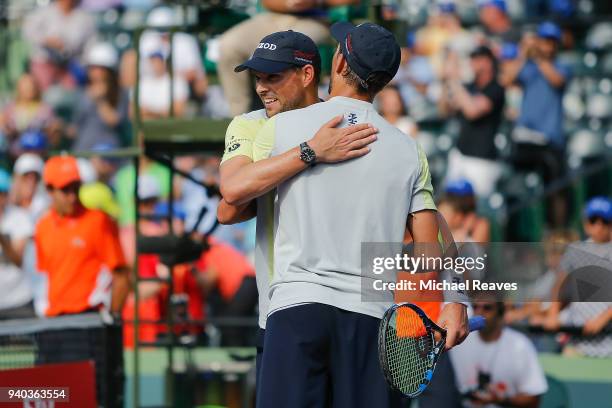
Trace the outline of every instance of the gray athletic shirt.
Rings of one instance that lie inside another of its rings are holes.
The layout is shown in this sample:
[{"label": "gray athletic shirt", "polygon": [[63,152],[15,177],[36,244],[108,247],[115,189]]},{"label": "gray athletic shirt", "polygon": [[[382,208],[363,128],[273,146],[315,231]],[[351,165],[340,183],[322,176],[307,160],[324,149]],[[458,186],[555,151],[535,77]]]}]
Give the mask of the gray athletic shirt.
[{"label": "gray athletic shirt", "polygon": [[314,104],[309,107],[279,114],[268,120],[256,137],[253,146],[253,157],[255,161],[282,153],[311,138],[322,125],[338,114],[344,116],[343,126],[360,123],[370,123],[379,129],[378,140],[371,145],[371,152],[364,157],[337,164],[317,164],[277,187],[277,197],[273,204],[270,231],[273,242],[273,273],[269,292],[270,302],[268,315],[278,310],[305,303],[320,303],[380,318],[391,303],[392,297],[386,302],[363,302],[361,298],[361,243],[366,242],[402,242],[408,214],[425,209],[435,209],[431,179],[426,157],[415,140],[409,137],[383,119],[374,109],[371,103],[344,97],[335,97],[326,102]]}]

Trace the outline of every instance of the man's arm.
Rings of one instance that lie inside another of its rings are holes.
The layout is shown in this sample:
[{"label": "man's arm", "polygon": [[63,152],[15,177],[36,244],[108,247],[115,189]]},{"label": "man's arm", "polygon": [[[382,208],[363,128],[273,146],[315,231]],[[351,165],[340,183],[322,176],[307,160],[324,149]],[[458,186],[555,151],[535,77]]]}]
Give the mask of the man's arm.
[{"label": "man's arm", "polygon": [[601,332],[606,325],[612,320],[612,305],[605,310],[599,314],[592,318],[586,321],[584,325],[583,331],[585,335],[595,335]]},{"label": "man's arm", "polygon": [[438,108],[441,114],[445,117],[449,116],[456,111],[452,105],[450,96],[449,87],[445,82],[442,87],[442,93],[438,101]]},{"label": "man's arm", "polygon": [[501,397],[493,392],[489,393],[477,392],[471,396],[470,400],[478,404],[478,406],[492,404],[503,407],[522,408],[536,408],[539,406],[540,396],[536,395],[518,394],[511,397]]},{"label": "man's arm", "polygon": [[[217,217],[220,223],[227,225],[246,221],[252,218],[256,215],[256,202],[254,201],[239,205],[231,205],[222,197],[217,208]],[[225,180],[235,175],[243,167],[252,163],[253,162],[251,158],[244,155],[233,157],[221,164],[220,169],[220,185],[223,186]]]},{"label": "man's arm", "polygon": [[[231,205],[240,205],[264,194],[308,167],[300,158],[300,149],[296,146],[285,153],[244,165],[230,175],[222,173],[221,186],[221,193],[225,201]],[[377,129],[367,124],[361,124],[343,128],[335,128],[342,122],[342,116],[337,116],[328,122],[308,141],[308,145],[314,150],[317,157],[317,162],[330,163],[339,162],[362,156],[369,152],[368,145],[376,140]],[[274,131],[273,119],[270,119],[259,134]],[[270,151],[272,146],[268,146],[263,149]]]},{"label": "man's arm", "polygon": [[[415,253],[425,253],[426,256],[441,256],[442,251],[438,250],[439,246],[438,236],[439,226],[436,211],[432,210],[424,210],[413,213],[409,215],[408,226],[414,240],[415,248]],[[441,327],[445,328],[447,332],[446,344],[445,346],[447,350],[459,344],[466,338],[469,333],[468,327],[467,308],[463,303],[448,303],[443,308],[440,314],[437,324]]]},{"label": "man's arm", "polygon": [[553,87],[558,88],[562,88],[566,82],[566,78],[563,73],[556,68],[551,60],[540,59],[536,61],[538,68],[544,77]]},{"label": "man's arm", "polygon": [[490,113],[493,108],[493,104],[490,98],[482,94],[473,95],[468,92],[460,81],[453,81],[449,84],[453,97],[458,108],[467,119],[472,120],[476,120],[489,113]]},{"label": "man's arm", "polygon": [[217,217],[220,224],[228,225],[247,221],[256,216],[256,202],[253,200],[247,203],[239,205],[230,205],[223,199],[221,199],[217,208]]},{"label": "man's arm", "polygon": [[519,58],[513,61],[510,61],[503,66],[500,77],[500,81],[503,86],[507,87],[512,85],[517,82],[518,77],[524,66],[526,61],[524,58]]},{"label": "man's arm", "polygon": [[26,238],[16,240],[12,240],[9,236],[4,235],[0,235],[0,246],[3,252],[8,260],[18,267],[21,267],[23,259],[23,255],[28,239]]},{"label": "man's arm", "polygon": [[113,272],[110,310],[112,314],[121,314],[122,310],[131,287],[129,277],[129,269],[126,265],[115,269]]}]

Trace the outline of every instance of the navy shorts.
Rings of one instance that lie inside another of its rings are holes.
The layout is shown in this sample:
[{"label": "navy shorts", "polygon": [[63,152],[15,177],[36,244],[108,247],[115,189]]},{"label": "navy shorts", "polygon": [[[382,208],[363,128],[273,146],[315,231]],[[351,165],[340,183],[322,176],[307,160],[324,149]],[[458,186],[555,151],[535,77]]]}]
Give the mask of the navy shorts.
[{"label": "navy shorts", "polygon": [[296,306],[275,312],[267,320],[257,402],[257,408],[372,408],[401,407],[402,396],[391,390],[385,381],[378,361],[377,340],[379,319],[362,314],[347,311],[327,305],[313,303]]}]

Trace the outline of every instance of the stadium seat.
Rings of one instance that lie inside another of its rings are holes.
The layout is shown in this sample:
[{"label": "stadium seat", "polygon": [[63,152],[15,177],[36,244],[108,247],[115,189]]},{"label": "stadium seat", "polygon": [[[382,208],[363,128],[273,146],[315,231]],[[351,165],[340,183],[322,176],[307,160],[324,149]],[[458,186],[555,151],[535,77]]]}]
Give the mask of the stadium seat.
[{"label": "stadium seat", "polygon": [[594,25],[588,32],[586,38],[585,42],[588,48],[592,50],[608,50],[612,49],[612,23],[608,22],[603,22]]},{"label": "stadium seat", "polygon": [[516,172],[508,168],[498,182],[498,190],[503,198],[505,207],[510,209],[511,213],[508,213],[506,236],[508,240],[520,242],[536,242],[540,240],[543,233],[545,222],[545,205],[541,200],[530,204],[527,204],[531,198],[539,196],[542,192],[543,185],[539,176],[535,173]]},{"label": "stadium seat", "polygon": [[577,70],[579,70],[582,64],[582,58],[583,54],[581,52],[574,50],[561,51],[558,56],[560,61],[570,66],[575,74]]},{"label": "stadium seat", "polygon": [[602,58],[601,66],[601,70],[604,75],[608,75],[608,76],[612,74],[612,52],[607,52]]},{"label": "stadium seat", "polygon": [[[578,159],[581,161],[587,158],[591,158],[600,156],[605,153],[606,147],[604,143],[603,136],[601,133],[593,131],[589,129],[583,128],[570,136],[567,150],[570,161]],[[576,159],[572,159],[572,155],[576,157]]]},{"label": "stadium seat", "polygon": [[605,95],[601,93],[594,93],[588,97],[587,101],[586,112],[589,117],[593,118],[604,119],[612,117],[612,101],[610,95]]},{"label": "stadium seat", "polygon": [[585,104],[581,96],[579,81],[575,80],[570,83],[570,84],[566,93],[563,100],[563,105],[567,119],[574,121],[577,121],[583,118],[586,110]]}]

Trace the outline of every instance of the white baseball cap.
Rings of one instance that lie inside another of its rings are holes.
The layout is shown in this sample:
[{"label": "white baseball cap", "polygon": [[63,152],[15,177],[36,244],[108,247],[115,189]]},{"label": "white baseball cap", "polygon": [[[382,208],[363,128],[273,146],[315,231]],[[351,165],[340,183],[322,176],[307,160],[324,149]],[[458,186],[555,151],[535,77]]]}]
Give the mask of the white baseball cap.
[{"label": "white baseball cap", "polygon": [[43,170],[44,166],[44,162],[41,157],[35,154],[31,153],[25,153],[20,155],[16,161],[13,170],[14,174],[21,175],[32,172],[42,175]]},{"label": "white baseball cap", "polygon": [[87,52],[86,57],[86,64],[92,66],[99,66],[111,69],[115,69],[118,65],[119,59],[117,50],[109,43],[98,43],[91,46]]},{"label": "white baseball cap", "polygon": [[138,177],[138,195],[141,200],[145,200],[150,199],[157,198],[161,197],[161,189],[158,181],[155,177],[145,174]]}]

